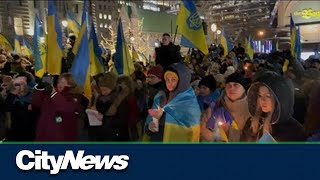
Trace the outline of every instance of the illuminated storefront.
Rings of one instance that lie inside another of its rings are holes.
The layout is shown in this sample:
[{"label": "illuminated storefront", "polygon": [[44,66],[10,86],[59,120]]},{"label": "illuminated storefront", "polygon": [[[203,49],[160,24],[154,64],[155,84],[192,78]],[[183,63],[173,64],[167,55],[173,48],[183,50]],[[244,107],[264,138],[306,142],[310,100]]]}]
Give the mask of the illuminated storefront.
[{"label": "illuminated storefront", "polygon": [[280,46],[285,47],[289,46],[290,30],[289,31],[290,23],[290,16],[292,15],[293,19],[297,26],[299,26],[301,35],[302,45],[302,52],[312,52],[316,49],[320,49],[320,1],[280,1],[278,9],[278,34],[282,33],[288,35],[285,37],[280,37]]}]

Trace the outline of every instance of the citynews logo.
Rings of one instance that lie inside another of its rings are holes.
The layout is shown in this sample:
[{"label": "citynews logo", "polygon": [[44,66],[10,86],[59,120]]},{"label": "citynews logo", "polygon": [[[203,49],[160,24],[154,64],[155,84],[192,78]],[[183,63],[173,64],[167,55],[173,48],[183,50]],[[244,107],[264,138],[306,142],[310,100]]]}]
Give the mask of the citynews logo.
[{"label": "citynews logo", "polygon": [[16,159],[16,164],[18,168],[24,171],[28,171],[33,169],[38,170],[45,170],[50,171],[50,174],[53,175],[58,174],[62,170],[66,170],[70,163],[72,170],[78,170],[80,169],[85,171],[89,170],[93,168],[96,170],[103,170],[101,169],[108,170],[112,169],[119,170],[125,170],[128,166],[129,156],[125,155],[103,156],[98,155],[94,156],[92,155],[88,155],[84,156],[85,151],[83,150],[78,151],[77,155],[75,156],[74,152],[70,150],[66,150],[65,155],[59,155],[57,158],[53,155],[48,155],[48,151],[35,150],[34,152],[27,150],[22,150],[17,154]]}]

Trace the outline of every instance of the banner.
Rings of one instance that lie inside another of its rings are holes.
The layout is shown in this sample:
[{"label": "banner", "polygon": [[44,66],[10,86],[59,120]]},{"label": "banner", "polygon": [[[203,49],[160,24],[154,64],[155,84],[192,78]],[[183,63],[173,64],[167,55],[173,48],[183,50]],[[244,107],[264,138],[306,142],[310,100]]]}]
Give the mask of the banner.
[{"label": "banner", "polygon": [[320,179],[320,173],[317,171],[320,160],[320,145],[313,144],[165,144],[78,144],[38,144],[0,144],[0,167],[1,179],[22,179],[26,180],[30,179],[34,180],[53,179],[74,179],[79,180],[92,178],[99,179],[149,179],[153,180],[162,179],[181,179],[185,180],[190,179],[218,179],[216,180],[255,179],[261,180],[264,179],[273,180],[284,179]]}]

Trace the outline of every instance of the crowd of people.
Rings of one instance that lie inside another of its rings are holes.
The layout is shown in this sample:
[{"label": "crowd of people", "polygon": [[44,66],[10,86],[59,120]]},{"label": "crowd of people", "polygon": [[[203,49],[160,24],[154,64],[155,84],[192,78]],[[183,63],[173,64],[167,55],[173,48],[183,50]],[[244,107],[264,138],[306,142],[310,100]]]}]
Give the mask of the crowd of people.
[{"label": "crowd of people", "polygon": [[[34,76],[32,57],[23,57],[4,50],[0,50],[0,81],[1,85],[0,104],[0,140],[11,142],[16,141],[115,141],[188,142],[256,142],[266,135],[274,142],[299,141],[320,141],[320,115],[318,109],[320,105],[320,60],[312,57],[305,61],[301,61],[292,56],[290,51],[275,52],[268,54],[255,54],[254,60],[248,60],[244,49],[240,44],[227,54],[221,45],[213,45],[209,47],[209,54],[205,55],[193,48],[184,57],[180,51],[180,46],[174,45],[169,34],[164,34],[161,46],[155,49],[156,55],[155,63],[144,66],[139,62],[135,62],[135,72],[130,75],[115,75],[111,70],[93,77],[91,83],[93,97],[89,99],[85,97],[83,87],[79,87],[69,72],[73,61],[74,56],[71,51],[75,37],[71,38],[69,50],[62,62],[62,74],[58,76],[46,75],[40,78]],[[95,111],[94,118],[102,123],[98,125],[92,125],[88,113],[88,109]],[[113,58],[109,55],[104,59],[106,67]],[[285,61],[289,61],[289,66],[285,67]]]}]

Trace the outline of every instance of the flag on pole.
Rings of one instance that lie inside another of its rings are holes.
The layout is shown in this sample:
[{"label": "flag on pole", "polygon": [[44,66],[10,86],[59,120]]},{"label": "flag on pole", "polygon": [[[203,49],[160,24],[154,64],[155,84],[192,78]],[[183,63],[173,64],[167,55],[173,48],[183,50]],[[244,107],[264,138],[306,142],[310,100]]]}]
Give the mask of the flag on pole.
[{"label": "flag on pole", "polygon": [[118,75],[130,75],[135,72],[135,68],[133,64],[132,58],[129,51],[128,47],[126,43],[123,31],[121,18],[119,18],[118,26],[117,39],[116,45],[115,62],[115,67]]},{"label": "flag on pole", "polygon": [[30,57],[33,53],[33,51],[31,47],[28,42],[27,42],[25,38],[23,38],[22,50],[22,54],[25,56]]},{"label": "flag on pole", "polygon": [[301,57],[301,48],[300,33],[300,29],[296,26],[292,17],[292,15],[291,14],[290,21],[290,25],[291,39],[290,37],[291,43],[291,50],[292,56],[293,56],[298,59],[302,58]]},{"label": "flag on pole", "polygon": [[208,49],[201,19],[198,13],[197,14],[195,3],[190,0],[185,0],[181,3],[180,8],[180,10],[177,16],[177,21],[178,31],[182,36],[182,44],[180,44],[190,48],[196,48],[206,55],[207,53],[208,55]]},{"label": "flag on pole", "polygon": [[4,35],[0,34],[0,47],[7,50],[11,52],[13,51],[13,48],[11,44],[8,40]]},{"label": "flag on pole", "polygon": [[246,37],[245,42],[245,46],[247,55],[250,60],[253,60],[254,54],[254,50],[252,44],[252,39],[250,35],[248,39]]},{"label": "flag on pole", "polygon": [[232,49],[232,47],[233,49],[232,44],[225,31],[223,30],[222,31],[220,44],[221,42],[221,44],[224,49],[224,56],[227,56]]},{"label": "flag on pole", "polygon": [[87,25],[86,17],[87,11],[87,0],[84,0],[83,14],[82,19],[81,30],[80,28],[79,36],[75,42],[79,44],[75,58],[73,64],[72,63],[71,73],[75,81],[79,86],[84,88],[84,96],[88,98],[90,102],[92,95],[91,87],[90,74],[90,62],[89,43]]},{"label": "flag on pole", "polygon": [[42,78],[46,71],[46,62],[47,54],[45,38],[44,32],[39,19],[37,15],[35,18],[34,32],[33,41],[34,50],[33,50],[35,61],[35,74],[37,77]]},{"label": "flag on pole", "polygon": [[48,7],[47,28],[48,33],[47,38],[47,43],[48,41],[47,48],[47,70],[49,74],[54,75],[60,75],[61,71],[62,60],[63,54],[62,30],[60,24],[57,11],[53,0],[49,0],[48,3]]},{"label": "flag on pole", "polygon": [[66,17],[68,24],[68,28],[73,31],[76,36],[78,36],[80,27],[80,25],[76,20],[72,14],[67,10],[66,11]]},{"label": "flag on pole", "polygon": [[14,43],[15,51],[14,49],[14,54],[21,55],[22,55],[21,51],[21,47],[19,39],[19,36],[15,35]]},{"label": "flag on pole", "polygon": [[90,72],[91,76],[95,76],[101,73],[104,73],[105,71],[105,70],[102,59],[102,53],[103,53],[99,45],[97,37],[95,30],[94,24],[92,21],[90,36],[89,44],[90,56]]}]

